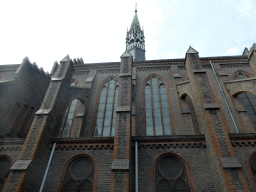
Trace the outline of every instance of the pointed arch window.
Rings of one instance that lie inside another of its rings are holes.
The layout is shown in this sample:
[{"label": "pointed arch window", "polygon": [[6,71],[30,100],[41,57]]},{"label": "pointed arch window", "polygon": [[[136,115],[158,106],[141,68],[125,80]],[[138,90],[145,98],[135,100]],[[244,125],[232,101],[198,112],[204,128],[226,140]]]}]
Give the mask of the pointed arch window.
[{"label": "pointed arch window", "polygon": [[240,72],[237,73],[234,78],[235,80],[239,79],[242,79],[249,78],[249,74],[248,76],[246,73],[240,71]]},{"label": "pointed arch window", "polygon": [[158,162],[156,166],[155,174],[156,182],[156,191],[159,192],[168,192],[166,191],[175,192],[190,192],[187,176],[185,167],[183,163],[176,157],[171,155],[167,155],[167,156],[161,158]]},{"label": "pointed arch window", "polygon": [[[71,102],[70,106],[67,109],[64,116],[61,127],[59,134],[60,137],[68,137],[69,135],[72,124],[74,117],[76,107],[78,100],[79,99],[75,99]],[[74,86],[78,87],[80,85],[76,82],[72,82],[70,85],[70,86]]]},{"label": "pointed arch window", "polygon": [[147,81],[145,88],[145,97],[146,119],[146,134],[149,135],[170,135],[171,133],[171,128],[169,114],[168,104],[166,91],[165,87],[163,83],[159,78],[153,77]]},{"label": "pointed arch window", "polygon": [[9,173],[10,167],[11,169],[11,164],[10,160],[7,157],[4,156],[0,157],[0,190],[1,192],[4,186],[4,184]]},{"label": "pointed arch window", "polygon": [[16,102],[9,113],[4,122],[1,128],[1,124],[0,126],[0,136],[5,137],[7,132],[7,135],[11,130],[12,125],[14,124],[16,119],[18,116],[20,109],[21,111],[21,106],[19,102]]},{"label": "pointed arch window", "polygon": [[93,188],[93,187],[94,167],[92,162],[89,158],[85,157],[79,157],[74,160],[69,164],[65,173],[64,179],[61,191],[64,192],[76,191],[83,192],[92,192]]},{"label": "pointed arch window", "polygon": [[95,132],[95,136],[114,136],[115,134],[115,128],[116,110],[118,98],[118,88],[119,84],[118,81],[114,80],[115,79],[110,79],[110,80],[106,82],[101,90],[101,92],[99,102],[98,112],[97,116]]},{"label": "pointed arch window", "polygon": [[[254,127],[255,129],[256,127],[256,99],[255,95],[249,92],[244,92],[242,93],[241,93],[237,96],[238,98],[241,102],[248,113],[249,116]],[[244,73],[240,72],[235,76],[235,79],[240,79],[249,78],[249,76]]]},{"label": "pointed arch window", "polygon": [[251,169],[255,180],[256,182],[256,154],[254,154],[251,159],[250,165],[251,163]]}]

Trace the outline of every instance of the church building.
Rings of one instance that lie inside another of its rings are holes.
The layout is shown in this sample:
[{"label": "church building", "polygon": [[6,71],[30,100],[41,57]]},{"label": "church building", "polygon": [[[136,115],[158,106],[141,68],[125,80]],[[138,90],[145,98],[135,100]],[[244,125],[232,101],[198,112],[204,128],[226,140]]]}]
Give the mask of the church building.
[{"label": "church building", "polygon": [[141,28],[136,10],[126,37],[126,48],[120,58],[120,62],[94,63],[84,63],[83,58],[71,59],[68,55],[59,62],[55,62],[50,74],[46,73],[26,57],[20,65],[0,65],[0,191],[9,192],[112,192],[195,192],[256,191],[256,43],[250,49],[246,48],[241,55],[233,56],[200,57],[199,51],[190,46],[182,59],[146,60],[144,30]]}]

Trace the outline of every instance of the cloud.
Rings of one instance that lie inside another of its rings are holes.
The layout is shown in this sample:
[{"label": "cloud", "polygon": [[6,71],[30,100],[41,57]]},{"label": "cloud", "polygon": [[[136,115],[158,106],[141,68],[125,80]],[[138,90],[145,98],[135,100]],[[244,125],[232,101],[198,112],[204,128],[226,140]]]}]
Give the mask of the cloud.
[{"label": "cloud", "polygon": [[239,51],[238,48],[234,47],[235,48],[231,48],[226,51],[223,55],[225,56],[232,55],[236,55],[238,52]]},{"label": "cloud", "polygon": [[243,16],[256,17],[255,8],[256,8],[256,4],[255,0],[223,0],[224,2],[234,6],[235,9]]}]

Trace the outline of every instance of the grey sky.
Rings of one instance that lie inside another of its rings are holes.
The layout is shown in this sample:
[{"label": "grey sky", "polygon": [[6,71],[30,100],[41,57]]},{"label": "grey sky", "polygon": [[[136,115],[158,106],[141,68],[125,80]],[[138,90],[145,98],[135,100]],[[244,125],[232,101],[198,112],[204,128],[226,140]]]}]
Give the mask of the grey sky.
[{"label": "grey sky", "polygon": [[[11,0],[0,2],[1,9],[0,14],[1,31],[0,40],[0,49],[1,53],[0,64],[17,64],[21,63],[23,58],[28,56],[31,61],[37,63],[39,67],[43,67],[46,71],[50,71],[54,62],[59,61],[68,54],[72,58],[82,57],[85,63],[105,62],[120,61],[120,56],[125,50],[125,40],[127,27],[130,27],[134,13],[135,1],[102,1],[76,0],[72,1],[60,0],[30,1],[26,0],[18,1]],[[252,0],[179,0],[161,1],[137,0],[140,25],[144,27],[145,32],[146,50],[146,60],[177,58],[182,58],[190,45],[196,49],[201,57],[231,55],[241,55],[245,47],[250,48],[256,40],[255,31],[256,33],[256,2]]]}]

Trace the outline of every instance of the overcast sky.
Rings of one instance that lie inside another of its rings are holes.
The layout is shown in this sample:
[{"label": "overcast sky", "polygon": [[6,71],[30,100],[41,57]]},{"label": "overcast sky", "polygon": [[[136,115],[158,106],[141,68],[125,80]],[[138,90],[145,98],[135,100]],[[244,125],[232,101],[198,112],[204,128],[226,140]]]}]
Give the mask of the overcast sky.
[{"label": "overcast sky", "polygon": [[167,1],[144,0],[130,1],[122,0],[95,1],[83,0],[46,0],[42,1],[36,0],[2,0],[0,3],[0,22],[1,26],[0,35],[0,64],[20,64],[27,55],[32,62],[36,62],[38,66],[50,72],[54,62],[62,60],[67,54],[72,58],[82,57],[85,63],[108,62],[113,62],[120,61],[120,56],[125,50],[125,42],[127,27],[130,27],[134,13],[135,2],[137,1],[139,24],[144,27],[145,34],[146,56],[146,60],[178,58],[184,58],[187,50],[190,45],[198,51],[200,57],[232,55],[241,55],[245,47],[250,48],[256,40],[256,0],[171,0]]}]

